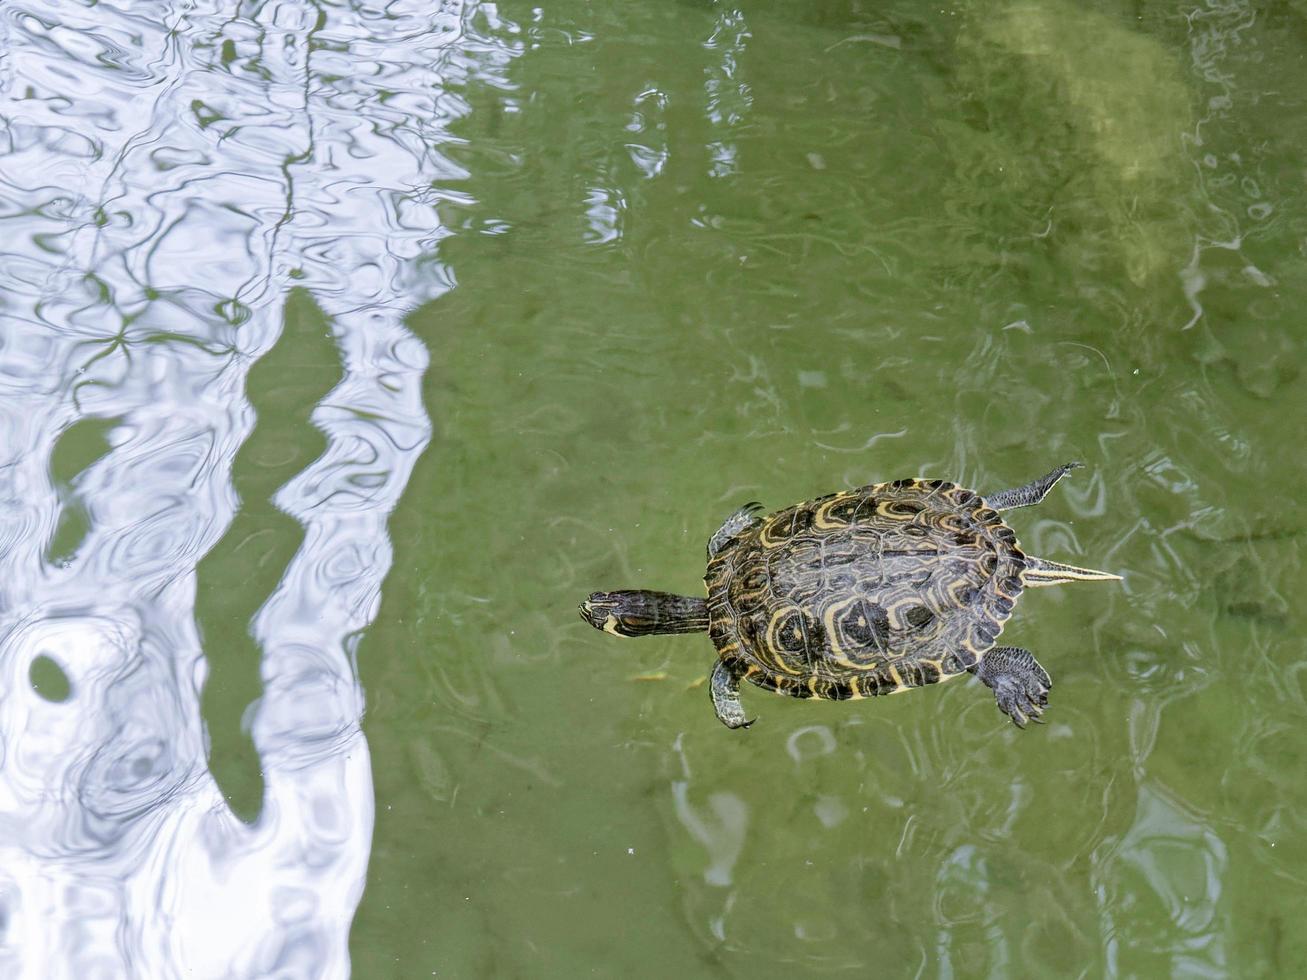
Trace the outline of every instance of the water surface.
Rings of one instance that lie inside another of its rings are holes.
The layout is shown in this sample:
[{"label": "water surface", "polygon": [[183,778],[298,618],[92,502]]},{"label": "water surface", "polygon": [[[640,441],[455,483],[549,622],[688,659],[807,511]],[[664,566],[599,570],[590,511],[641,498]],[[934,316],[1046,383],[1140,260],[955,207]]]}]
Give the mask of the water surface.
[{"label": "water surface", "polygon": [[[1307,452],[1300,448],[1307,209],[1302,170],[1305,11],[1291,4],[951,6],[694,2],[610,5],[548,4],[17,4],[4,13],[3,305],[0,704],[0,966],[6,976],[560,976],[1297,976],[1307,967],[1307,869],[1301,545]],[[801,703],[746,689],[754,729],[729,733],[713,718],[704,682],[713,659],[706,636],[614,641],[576,618],[575,603],[593,588],[648,587],[698,594],[706,539],[736,505],[755,498],[774,506],[875,480],[926,474],[990,491],[1025,481],[1070,458],[1088,465],[1012,524],[1034,554],[1119,571],[1125,581],[1027,593],[1005,637],[1035,652],[1056,680],[1046,726],[1017,732],[975,681],[860,704]]]}]

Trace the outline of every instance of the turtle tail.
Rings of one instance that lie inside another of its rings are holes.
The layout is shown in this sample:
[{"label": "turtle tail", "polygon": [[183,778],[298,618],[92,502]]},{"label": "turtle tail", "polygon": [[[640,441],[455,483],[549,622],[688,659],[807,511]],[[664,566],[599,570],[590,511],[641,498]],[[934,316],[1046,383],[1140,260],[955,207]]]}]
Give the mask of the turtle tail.
[{"label": "turtle tail", "polygon": [[618,636],[637,636],[705,632],[709,630],[709,617],[706,600],[648,590],[623,590],[621,591],[592,593],[579,607],[581,617],[596,628]]},{"label": "turtle tail", "polygon": [[1036,587],[1053,585],[1074,581],[1101,581],[1120,580],[1120,576],[1113,573],[1073,566],[1038,558],[1027,556],[1026,565],[1021,574],[1022,583],[1028,587]]}]

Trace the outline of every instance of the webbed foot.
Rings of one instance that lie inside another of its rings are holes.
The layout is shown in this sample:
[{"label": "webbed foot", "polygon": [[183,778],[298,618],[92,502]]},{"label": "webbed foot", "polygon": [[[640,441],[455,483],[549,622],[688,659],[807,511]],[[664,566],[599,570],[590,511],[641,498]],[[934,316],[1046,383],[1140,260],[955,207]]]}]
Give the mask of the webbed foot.
[{"label": "webbed foot", "polygon": [[710,682],[710,692],[716,715],[723,724],[732,729],[746,729],[752,725],[756,719],[747,719],[742,707],[739,688],[740,676],[736,668],[719,659],[713,670]]},{"label": "webbed foot", "polygon": [[984,497],[989,506],[998,511],[1028,506],[1039,503],[1058,482],[1073,469],[1082,467],[1083,463],[1071,462],[1058,467],[1042,477],[1024,486],[1001,491]]},{"label": "webbed foot", "polygon": [[709,558],[715,557],[734,537],[757,522],[757,513],[763,510],[763,504],[753,501],[742,506],[729,516],[717,531],[712,535],[707,548]]},{"label": "webbed foot", "polygon": [[1028,720],[1040,721],[1047,704],[1052,682],[1048,674],[1029,651],[1015,647],[999,647],[987,652],[972,672],[993,690],[997,705],[1020,728],[1024,728]]}]

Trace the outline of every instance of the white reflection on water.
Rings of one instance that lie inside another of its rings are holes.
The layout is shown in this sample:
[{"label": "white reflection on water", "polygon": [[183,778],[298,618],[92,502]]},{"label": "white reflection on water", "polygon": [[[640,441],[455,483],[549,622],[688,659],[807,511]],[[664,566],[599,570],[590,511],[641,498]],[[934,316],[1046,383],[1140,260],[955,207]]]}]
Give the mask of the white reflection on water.
[{"label": "white reflection on water", "polygon": [[[1106,949],[1104,958],[1113,974],[1118,974],[1124,952],[1153,954],[1155,963],[1166,964],[1170,976],[1219,977],[1230,976],[1223,924],[1223,885],[1228,862],[1226,845],[1209,826],[1170,797],[1159,785],[1141,785],[1134,823],[1120,840],[1107,842],[1094,859],[1094,886],[1103,922]],[[1170,929],[1151,931],[1137,924],[1158,920],[1169,921]],[[1123,917],[1120,910],[1132,910]]]},{"label": "white reflection on water", "polygon": [[[442,154],[449,124],[468,110],[456,90],[471,77],[495,80],[515,52],[477,33],[501,30],[491,5],[266,3],[9,5],[3,13],[5,162],[0,174],[5,286],[0,323],[0,705],[0,976],[342,976],[348,972],[347,929],[363,887],[373,816],[370,761],[359,723],[364,701],[350,660],[359,632],[371,622],[392,554],[385,524],[430,433],[419,390],[426,350],[402,325],[403,312],[449,288],[451,276],[431,257],[444,232],[436,207],[463,172]],[[263,696],[247,717],[266,787],[261,815],[252,826],[234,818],[205,764],[209,743],[198,700],[208,670],[195,618],[196,564],[220,541],[240,503],[232,490],[232,462],[257,423],[244,392],[248,368],[277,343],[289,288],[303,287],[330,317],[345,376],[312,413],[328,444],[320,457],[276,493],[275,504],[303,524],[304,541],[250,627],[262,651]],[[65,502],[51,479],[51,455],[61,434],[82,418],[109,419],[108,451],[74,479],[86,527],[78,546],[55,563],[46,559]],[[34,690],[28,670],[42,656],[57,664],[70,682],[70,697],[53,702]]]},{"label": "white reflection on water", "polygon": [[734,793],[718,792],[709,795],[705,806],[691,800],[689,763],[678,736],[675,749],[680,759],[683,778],[672,782],[672,792],[676,814],[681,823],[707,853],[709,865],[704,871],[704,879],[710,886],[727,887],[732,885],[733,869],[743,849],[749,818],[748,805]]},{"label": "white reflection on water", "polygon": [[[713,33],[704,43],[704,48],[717,57],[716,61],[706,70],[705,94],[706,98],[705,115],[714,127],[729,134],[745,122],[752,104],[752,93],[749,84],[740,77],[739,60],[751,35],[742,10],[723,7],[719,12]],[[713,142],[707,147],[711,158],[710,174],[714,177],[726,177],[738,172],[738,147],[732,139],[725,138]]]}]

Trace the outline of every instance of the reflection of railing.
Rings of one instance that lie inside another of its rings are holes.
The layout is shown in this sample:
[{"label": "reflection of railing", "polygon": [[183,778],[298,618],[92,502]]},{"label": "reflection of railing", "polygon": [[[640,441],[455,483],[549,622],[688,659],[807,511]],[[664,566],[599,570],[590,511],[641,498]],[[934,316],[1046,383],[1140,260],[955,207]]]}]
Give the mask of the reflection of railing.
[{"label": "reflection of railing", "polygon": [[[434,258],[441,231],[435,188],[462,173],[439,153],[448,123],[468,109],[450,90],[478,72],[496,72],[511,56],[465,30],[472,8],[388,3],[384,20],[348,8],[286,3],[257,8],[255,21],[229,11],[58,8],[58,14],[6,13],[7,162],[0,188],[8,203],[5,306],[0,311],[0,561],[7,614],[0,624],[0,826],[1,975],[61,976],[91,964],[130,976],[257,975],[287,968],[306,976],[345,976],[348,925],[364,883],[373,812],[368,752],[358,727],[363,701],[350,660],[359,634],[372,620],[391,553],[385,525],[430,434],[419,388],[427,351],[403,326],[402,313],[446,290],[451,279]],[[47,700],[27,677],[33,661],[68,682],[67,700]]]}]

